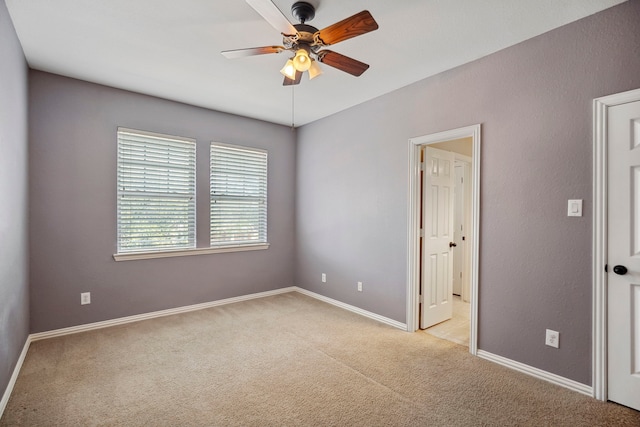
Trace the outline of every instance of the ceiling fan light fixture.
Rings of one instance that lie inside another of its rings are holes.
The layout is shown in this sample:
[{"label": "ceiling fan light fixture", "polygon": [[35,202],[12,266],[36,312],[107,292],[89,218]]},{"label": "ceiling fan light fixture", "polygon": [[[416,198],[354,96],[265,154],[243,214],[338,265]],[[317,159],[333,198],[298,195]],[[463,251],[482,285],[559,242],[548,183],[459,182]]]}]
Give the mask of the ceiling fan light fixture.
[{"label": "ceiling fan light fixture", "polygon": [[319,62],[315,60],[311,60],[311,64],[308,71],[309,73],[309,78],[310,80],[322,74],[322,70],[318,63]]},{"label": "ceiling fan light fixture", "polygon": [[291,80],[295,80],[296,73],[296,69],[294,65],[294,61],[292,59],[288,59],[283,68],[280,71],[285,77]]},{"label": "ceiling fan light fixture", "polygon": [[309,70],[312,61],[308,54],[307,50],[302,48],[297,50],[293,62],[294,66],[296,70],[303,72]]},{"label": "ceiling fan light fixture", "polygon": [[285,77],[283,82],[284,86],[298,85],[305,71],[309,71],[309,78],[313,79],[322,73],[319,62],[354,76],[358,77],[369,68],[369,65],[344,55],[323,48],[374,31],[379,28],[377,23],[369,11],[364,10],[320,30],[306,23],[314,18],[318,0],[295,1],[291,8],[291,14],[301,23],[293,25],[275,4],[275,0],[247,0],[245,1],[282,35],[282,46],[274,45],[250,48],[229,50],[221,52],[228,59],[267,54],[279,53],[286,51],[293,53],[280,71]]}]

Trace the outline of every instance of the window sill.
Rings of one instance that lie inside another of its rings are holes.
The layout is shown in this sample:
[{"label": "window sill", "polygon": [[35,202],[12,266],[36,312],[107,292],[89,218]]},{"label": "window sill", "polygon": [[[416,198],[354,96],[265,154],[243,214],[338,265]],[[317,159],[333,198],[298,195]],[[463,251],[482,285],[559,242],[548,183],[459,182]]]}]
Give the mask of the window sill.
[{"label": "window sill", "polygon": [[140,252],[116,254],[112,255],[115,261],[124,261],[148,259],[175,257],[201,255],[208,254],[234,252],[265,250],[269,248],[270,244],[268,243],[264,243],[262,244],[241,245],[233,246],[229,246],[210,248],[200,248],[151,252]]}]

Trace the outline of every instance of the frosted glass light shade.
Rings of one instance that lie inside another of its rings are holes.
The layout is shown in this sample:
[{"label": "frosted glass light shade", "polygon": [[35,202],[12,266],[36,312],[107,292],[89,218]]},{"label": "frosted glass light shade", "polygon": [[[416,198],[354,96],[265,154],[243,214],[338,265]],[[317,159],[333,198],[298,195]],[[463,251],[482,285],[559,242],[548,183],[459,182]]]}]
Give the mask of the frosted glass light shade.
[{"label": "frosted glass light shade", "polygon": [[284,66],[280,71],[284,76],[292,80],[295,80],[296,73],[296,69],[294,65],[294,63],[290,58],[285,64]]},{"label": "frosted glass light shade", "polygon": [[311,59],[305,49],[299,49],[296,53],[295,58],[294,56],[293,62],[295,69],[302,72],[306,71],[310,68],[311,64]]},{"label": "frosted glass light shade", "polygon": [[308,69],[309,74],[309,78],[310,80],[322,74],[322,70],[317,61],[312,59],[311,64],[309,70]]}]

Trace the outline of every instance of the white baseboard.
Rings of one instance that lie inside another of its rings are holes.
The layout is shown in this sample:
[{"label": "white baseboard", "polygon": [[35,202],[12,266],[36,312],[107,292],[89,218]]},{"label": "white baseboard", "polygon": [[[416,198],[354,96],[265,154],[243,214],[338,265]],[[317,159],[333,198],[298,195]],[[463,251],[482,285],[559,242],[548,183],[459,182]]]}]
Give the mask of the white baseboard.
[{"label": "white baseboard", "polygon": [[302,288],[294,287],[294,290],[300,293],[330,304],[355,313],[403,330],[406,331],[407,327],[406,323],[402,323],[394,320],[362,309],[324,296]]},{"label": "white baseboard", "polygon": [[512,369],[546,381],[592,397],[593,397],[593,387],[572,380],[531,366],[482,350],[478,350],[477,356]]},{"label": "white baseboard", "polygon": [[198,304],[136,315],[108,320],[48,331],[31,334],[29,337],[30,342],[56,337],[83,332],[150,319],[178,314],[210,308],[249,300],[262,298],[295,291],[325,302],[339,307],[400,329],[406,330],[406,324],[401,323],[396,321],[339,301],[326,297],[304,289],[295,286],[280,289]]},{"label": "white baseboard", "polygon": [[25,359],[28,350],[31,342],[31,338],[29,335],[26,340],[21,353],[18,359],[14,369],[11,377],[0,402],[0,417],[1,419],[7,405],[12,392]]},{"label": "white baseboard", "polygon": [[54,330],[36,333],[30,335],[31,341],[36,341],[44,339],[88,331],[119,325],[145,320],[200,310],[234,303],[276,295],[295,291],[296,287],[289,287],[280,289],[225,299],[204,303],[164,310],[147,313],[103,321]]},{"label": "white baseboard", "polygon": [[[28,336],[11,378],[0,402],[0,417],[2,416],[14,387],[31,342],[49,338],[72,334],[166,316],[200,310],[213,307],[261,298],[295,291],[308,296],[399,329],[406,331],[408,325],[397,321],[321,295],[296,286],[215,301],[120,318],[60,329],[32,334]],[[549,382],[589,396],[593,396],[593,388],[577,382],[510,359],[487,352],[483,350],[478,350],[478,357],[485,359]]]},{"label": "white baseboard", "polygon": [[241,296],[204,303],[124,317],[65,328],[31,334],[27,338],[12,375],[0,402],[0,418],[4,412],[31,343],[35,341],[93,330],[145,320],[189,312],[245,301],[292,292],[297,292],[380,322],[406,331],[406,324],[399,322],[333,299],[315,293],[295,286],[275,290]]}]

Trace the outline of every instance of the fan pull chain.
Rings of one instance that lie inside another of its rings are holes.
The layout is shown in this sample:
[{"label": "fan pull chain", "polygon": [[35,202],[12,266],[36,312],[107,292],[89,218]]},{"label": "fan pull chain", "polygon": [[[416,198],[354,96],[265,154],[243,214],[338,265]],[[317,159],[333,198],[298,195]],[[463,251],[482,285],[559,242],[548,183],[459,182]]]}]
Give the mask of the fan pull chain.
[{"label": "fan pull chain", "polygon": [[292,94],[291,101],[292,108],[291,106],[291,130],[293,131],[295,130],[294,119],[294,90],[295,86],[293,84],[291,87]]}]

